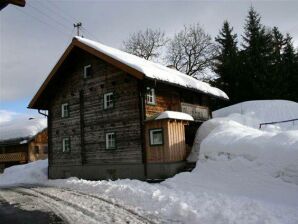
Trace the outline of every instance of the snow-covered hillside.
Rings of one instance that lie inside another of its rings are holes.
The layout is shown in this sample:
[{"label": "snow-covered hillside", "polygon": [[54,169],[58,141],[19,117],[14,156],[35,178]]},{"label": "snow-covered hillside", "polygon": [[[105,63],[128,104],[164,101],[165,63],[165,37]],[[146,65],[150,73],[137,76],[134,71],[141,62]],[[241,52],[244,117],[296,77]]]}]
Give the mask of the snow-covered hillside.
[{"label": "snow-covered hillside", "polygon": [[24,137],[28,137],[33,136],[42,130],[47,127],[47,119],[42,117],[38,117],[31,120],[29,115],[28,115],[16,113],[4,110],[0,110],[0,141],[10,139]]},{"label": "snow-covered hillside", "polygon": [[[33,165],[25,165],[18,169],[14,168],[7,169],[4,174],[0,176],[0,185],[5,186],[8,181],[10,185],[18,184],[25,180],[16,178],[12,182],[13,176],[18,177],[23,169],[27,172],[23,175],[29,176],[32,182],[59,187],[64,187],[81,191],[89,194],[100,195],[123,205],[134,209],[139,213],[151,214],[161,217],[169,223],[205,223],[209,224],[220,223],[238,223],[245,224],[266,223],[270,224],[279,223],[294,224],[298,223],[298,130],[290,130],[280,129],[274,126],[265,130],[258,130],[257,126],[252,125],[256,120],[263,121],[262,118],[272,118],[272,110],[265,111],[267,107],[263,105],[263,110],[255,112],[253,108],[245,107],[249,114],[221,111],[224,117],[218,117],[205,122],[197,133],[195,149],[198,153],[200,147],[200,155],[195,169],[191,172],[181,173],[159,184],[151,184],[135,180],[99,181],[91,181],[75,179],[45,181],[46,173],[46,162],[41,162],[36,165],[40,171],[38,174],[31,175],[29,170],[36,172]],[[278,111],[291,107],[291,114],[296,114],[296,104],[292,102],[281,103],[278,110],[278,101],[276,105]],[[278,120],[289,119],[289,115],[285,113],[279,113]],[[198,159],[198,154],[192,154],[193,158]]]}]

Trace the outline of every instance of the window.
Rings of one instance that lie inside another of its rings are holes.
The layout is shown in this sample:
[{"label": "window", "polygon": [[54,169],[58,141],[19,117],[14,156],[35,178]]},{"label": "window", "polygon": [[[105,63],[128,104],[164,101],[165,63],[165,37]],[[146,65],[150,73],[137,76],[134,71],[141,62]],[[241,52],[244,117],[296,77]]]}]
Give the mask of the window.
[{"label": "window", "polygon": [[85,79],[91,77],[91,65],[90,64],[85,66],[84,67],[84,77]]},{"label": "window", "polygon": [[70,146],[70,139],[68,136],[67,138],[63,138],[62,145],[62,151],[65,152],[70,152],[71,147]]},{"label": "window", "polygon": [[116,147],[116,137],[114,132],[108,132],[110,133],[106,133],[106,149],[115,149]]},{"label": "window", "polygon": [[153,88],[147,87],[146,102],[147,104],[154,105],[156,104],[156,102],[155,89]]},{"label": "window", "polygon": [[63,105],[62,103],[61,110],[61,116],[64,117],[68,117],[69,115],[69,107],[68,103],[64,103]]},{"label": "window", "polygon": [[163,131],[160,127],[159,129],[153,129],[149,130],[150,140],[150,145],[154,146],[157,145],[162,145],[163,143]]},{"label": "window", "polygon": [[48,152],[48,146],[44,146],[43,151],[44,154],[47,154]]},{"label": "window", "polygon": [[114,106],[114,101],[113,103],[114,96],[113,92],[108,93],[104,94],[104,109],[106,109],[113,108]]},{"label": "window", "polygon": [[39,154],[39,146],[34,146],[34,152],[35,154]]}]

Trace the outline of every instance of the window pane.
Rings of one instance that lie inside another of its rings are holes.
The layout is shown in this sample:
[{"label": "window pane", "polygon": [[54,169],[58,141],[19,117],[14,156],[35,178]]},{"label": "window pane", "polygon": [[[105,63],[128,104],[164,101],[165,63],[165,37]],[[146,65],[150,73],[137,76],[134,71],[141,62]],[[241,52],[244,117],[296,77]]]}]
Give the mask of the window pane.
[{"label": "window pane", "polygon": [[148,104],[155,104],[155,90],[152,88],[147,88],[146,101]]},{"label": "window pane", "polygon": [[67,152],[70,151],[70,139],[68,138],[64,138],[63,141],[63,152]]},{"label": "window pane", "polygon": [[62,104],[61,108],[62,112],[62,117],[68,117],[69,115],[69,107],[67,103],[66,104]]},{"label": "window pane", "polygon": [[91,65],[88,65],[84,66],[84,78],[87,78],[91,76]]},{"label": "window pane", "polygon": [[104,95],[104,107],[105,109],[112,108],[113,106],[113,93],[108,93]]},{"label": "window pane", "polygon": [[116,146],[115,138],[115,134],[113,133],[106,133],[106,148],[109,149],[114,149]]},{"label": "window pane", "polygon": [[155,130],[150,130],[150,141],[151,145],[159,145],[163,144],[163,133],[162,129],[153,129]]}]

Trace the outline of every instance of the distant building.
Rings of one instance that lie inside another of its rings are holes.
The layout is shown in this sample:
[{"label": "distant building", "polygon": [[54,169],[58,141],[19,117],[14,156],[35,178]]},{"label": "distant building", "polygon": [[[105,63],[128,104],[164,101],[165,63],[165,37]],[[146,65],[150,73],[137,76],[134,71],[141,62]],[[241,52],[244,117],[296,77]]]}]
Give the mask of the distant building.
[{"label": "distant building", "polygon": [[24,0],[1,0],[0,3],[0,10],[1,10],[7,6],[8,4],[12,4],[17,6],[24,7],[26,3],[26,1]]},{"label": "distant building", "polygon": [[84,38],[76,37],[66,50],[30,103],[28,108],[43,110],[48,110],[49,162],[49,178],[62,178],[73,176],[89,179],[109,179],[122,178],[155,179],[172,176],[185,167],[186,158],[190,151],[197,129],[202,122],[210,118],[211,112],[209,107],[211,98],[228,99],[225,93],[218,89],[175,70]]},{"label": "distant building", "polygon": [[12,166],[26,163],[41,159],[46,159],[47,157],[48,146],[47,145],[47,130],[46,128],[32,137],[24,137],[4,140],[0,141],[0,173],[6,168]]}]

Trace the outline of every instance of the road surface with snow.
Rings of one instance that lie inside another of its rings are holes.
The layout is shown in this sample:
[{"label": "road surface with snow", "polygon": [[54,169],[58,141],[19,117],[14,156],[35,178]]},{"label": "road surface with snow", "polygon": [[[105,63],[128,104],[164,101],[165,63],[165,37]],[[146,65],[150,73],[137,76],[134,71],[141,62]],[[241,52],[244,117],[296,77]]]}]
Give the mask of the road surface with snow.
[{"label": "road surface with snow", "polygon": [[127,223],[162,223],[159,221],[155,220],[151,217],[143,217],[131,210],[100,197],[87,194],[73,190],[50,187],[35,187],[22,187],[4,188],[0,189],[0,219],[9,223],[50,223],[54,224],[59,223]]}]

